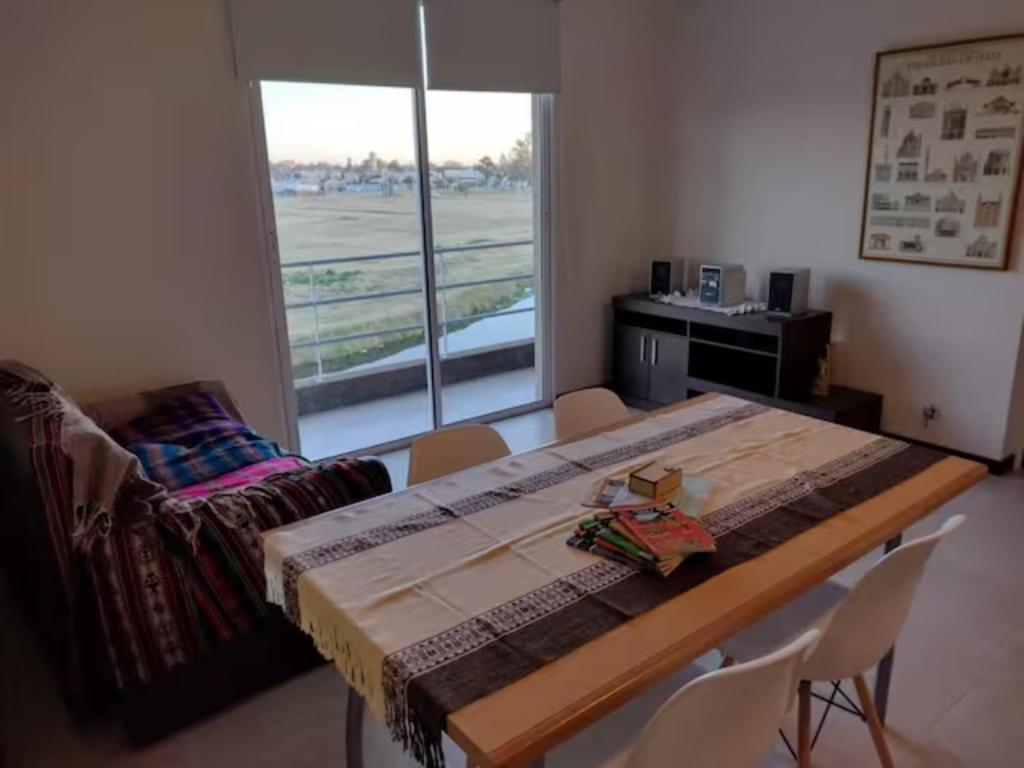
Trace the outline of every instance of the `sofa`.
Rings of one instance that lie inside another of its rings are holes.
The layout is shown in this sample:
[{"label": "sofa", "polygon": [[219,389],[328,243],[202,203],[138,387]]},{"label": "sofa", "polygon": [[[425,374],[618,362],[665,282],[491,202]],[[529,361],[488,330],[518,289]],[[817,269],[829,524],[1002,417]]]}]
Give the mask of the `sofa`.
[{"label": "sofa", "polygon": [[390,478],[381,461],[371,458],[343,458],[315,464],[288,453],[248,428],[232,396],[220,382],[197,382],[81,406],[41,373],[13,361],[0,362],[0,505],[5,519],[0,536],[0,566],[73,715],[81,722],[100,717],[118,716],[131,743],[145,744],[322,662],[309,640],[265,600],[261,532],[390,491]]}]

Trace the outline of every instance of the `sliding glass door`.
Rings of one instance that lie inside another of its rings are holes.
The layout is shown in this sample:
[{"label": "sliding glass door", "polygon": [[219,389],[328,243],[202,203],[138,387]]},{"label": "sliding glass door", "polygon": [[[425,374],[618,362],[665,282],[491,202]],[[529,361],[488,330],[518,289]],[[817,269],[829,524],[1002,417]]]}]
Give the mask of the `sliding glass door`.
[{"label": "sliding glass door", "polygon": [[543,264],[542,189],[547,176],[534,152],[537,99],[527,94],[417,92],[409,89],[297,83],[263,82],[260,90],[272,211],[302,454],[316,458],[369,449],[387,449],[441,425],[486,418],[544,401],[539,353]]},{"label": "sliding glass door", "polygon": [[539,239],[535,230],[535,177],[533,155],[533,97],[525,94],[426,91],[426,119],[431,166],[430,183],[433,245],[437,293],[443,422],[454,423],[522,406],[542,398],[535,351],[539,265]]}]

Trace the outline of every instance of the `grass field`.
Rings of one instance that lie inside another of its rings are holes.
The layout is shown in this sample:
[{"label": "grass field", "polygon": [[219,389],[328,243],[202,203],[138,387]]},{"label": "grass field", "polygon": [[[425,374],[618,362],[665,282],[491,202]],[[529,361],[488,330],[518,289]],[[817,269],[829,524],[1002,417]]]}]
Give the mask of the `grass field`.
[{"label": "grass field", "polygon": [[[359,193],[339,193],[316,196],[277,197],[274,201],[286,304],[292,305],[317,299],[349,298],[421,288],[420,234],[415,196],[403,189],[391,197]],[[531,190],[470,190],[467,196],[435,194],[432,200],[435,248],[462,246],[534,239]],[[318,308],[320,339],[389,330],[422,324],[423,305],[420,293],[404,296],[359,300]],[[531,245],[438,255],[435,268],[440,285],[535,273],[535,255]],[[455,321],[475,314],[503,309],[533,291],[533,281],[515,281],[449,290],[439,302],[444,320]],[[368,362],[423,341],[421,330],[322,345],[324,372],[341,371],[358,364]],[[314,340],[316,324],[312,308],[288,310],[289,336],[292,344]],[[415,256],[319,266],[288,268],[289,263],[327,260],[399,252],[415,252]],[[315,375],[315,348],[293,349],[293,367],[297,379]]]}]

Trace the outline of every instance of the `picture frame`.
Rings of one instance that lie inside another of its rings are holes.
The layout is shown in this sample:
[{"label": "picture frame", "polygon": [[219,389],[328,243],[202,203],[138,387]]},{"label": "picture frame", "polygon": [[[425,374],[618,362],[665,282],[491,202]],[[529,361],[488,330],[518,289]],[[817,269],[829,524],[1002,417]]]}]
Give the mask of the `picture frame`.
[{"label": "picture frame", "polygon": [[859,252],[860,259],[996,270],[1007,270],[1020,194],[1021,165],[1024,160],[1024,33],[878,52],[875,61]]}]

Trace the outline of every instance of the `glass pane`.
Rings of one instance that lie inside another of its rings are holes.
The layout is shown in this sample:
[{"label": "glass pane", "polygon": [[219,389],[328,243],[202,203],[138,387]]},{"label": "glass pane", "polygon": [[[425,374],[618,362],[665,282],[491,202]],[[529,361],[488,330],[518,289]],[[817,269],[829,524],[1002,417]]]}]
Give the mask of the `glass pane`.
[{"label": "glass pane", "polygon": [[419,433],[430,427],[431,409],[427,399],[423,315],[423,297],[413,95],[408,89],[316,84],[264,82],[261,89],[286,313],[298,405],[301,451],[312,459],[353,451]]},{"label": "glass pane", "polygon": [[480,93],[428,91],[426,99],[438,312],[442,327],[440,341],[444,421],[450,423],[533,402],[540,398],[539,372],[535,364],[536,315],[534,308],[538,270],[535,216],[535,177],[533,151],[533,97],[528,94]]}]

